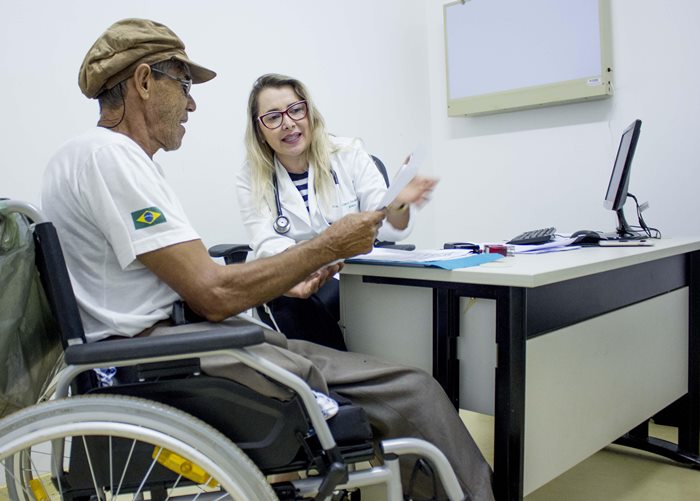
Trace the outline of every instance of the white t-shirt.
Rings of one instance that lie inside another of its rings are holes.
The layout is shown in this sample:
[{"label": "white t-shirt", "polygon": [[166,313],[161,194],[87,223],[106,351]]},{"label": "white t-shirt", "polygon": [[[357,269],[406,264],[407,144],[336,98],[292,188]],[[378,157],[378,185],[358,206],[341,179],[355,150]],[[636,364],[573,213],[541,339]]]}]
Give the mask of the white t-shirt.
[{"label": "white t-shirt", "polygon": [[125,135],[96,127],[66,143],[50,160],[44,175],[41,197],[42,211],[57,228],[88,341],[96,341],[112,335],[132,336],[170,316],[171,305],[179,296],[138,260],[138,255],[171,245],[200,238],[191,226],[175,194],[166,181],[161,167],[149,158],[139,145]]}]

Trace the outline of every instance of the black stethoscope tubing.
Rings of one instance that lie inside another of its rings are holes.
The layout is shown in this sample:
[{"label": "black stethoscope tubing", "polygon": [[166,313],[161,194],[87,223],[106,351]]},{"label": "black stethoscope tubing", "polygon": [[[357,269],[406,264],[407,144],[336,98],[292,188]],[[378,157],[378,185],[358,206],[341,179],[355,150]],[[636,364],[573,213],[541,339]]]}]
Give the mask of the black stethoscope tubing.
[{"label": "black stethoscope tubing", "polygon": [[[289,232],[291,227],[291,223],[288,217],[286,217],[283,213],[279,194],[278,181],[276,173],[273,173],[273,190],[277,215],[273,223],[273,229],[279,234],[283,235]],[[337,188],[339,184],[338,178],[335,170],[331,169],[331,173]]]},{"label": "black stethoscope tubing", "polygon": [[288,233],[291,227],[290,219],[283,214],[279,195],[278,182],[276,174],[273,174],[273,187],[277,216],[273,222],[273,227],[275,231],[279,234],[284,234]]}]

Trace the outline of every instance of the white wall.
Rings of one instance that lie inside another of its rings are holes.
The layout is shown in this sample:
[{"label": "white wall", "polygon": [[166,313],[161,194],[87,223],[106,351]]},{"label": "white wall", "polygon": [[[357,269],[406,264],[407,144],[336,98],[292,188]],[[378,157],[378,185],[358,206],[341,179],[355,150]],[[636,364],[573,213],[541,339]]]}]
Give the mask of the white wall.
[{"label": "white wall", "polygon": [[433,156],[424,170],[442,178],[433,201],[423,212],[411,241],[428,247],[449,240],[500,240],[526,229],[553,225],[564,231],[586,228],[612,230],[616,222],[613,213],[601,207],[620,133],[635,117],[644,120],[629,189],[651,205],[645,220],[668,235],[700,234],[696,197],[700,143],[694,120],[700,107],[697,49],[700,37],[695,27],[700,16],[700,3],[690,0],[670,0],[661,4],[647,0],[611,0],[613,61],[615,96],[608,100],[472,118],[447,118],[442,9],[445,0],[359,0],[354,2],[301,0],[220,1],[128,0],[98,8],[93,0],[60,1],[4,2],[0,43],[2,115],[0,122],[1,170],[0,195],[38,201],[40,177],[48,157],[65,140],[97,122],[97,105],[79,94],[77,72],[84,53],[98,35],[115,20],[135,15],[163,21],[184,39],[192,58],[219,71],[217,79],[192,91],[199,108],[191,117],[182,149],[157,155],[207,245],[223,241],[245,241],[233,188],[234,173],[243,159],[242,139],[247,95],[254,78],[267,71],[290,73],[307,83],[334,133],[360,137],[394,172],[407,152],[422,143]]},{"label": "white wall", "polygon": [[620,132],[636,117],[644,121],[629,190],[651,203],[645,219],[668,235],[700,235],[697,191],[699,184],[700,134],[694,122],[700,110],[700,73],[698,62],[700,3],[695,0],[611,0],[613,64],[616,95],[610,100],[473,118],[447,118],[442,10],[444,0],[293,0],[185,0],[123,0],[119,2],[28,0],[22,2],[3,0],[0,36],[0,90],[3,106],[0,122],[0,195],[38,203],[40,177],[47,159],[62,142],[97,122],[97,104],[82,97],[77,86],[77,70],[88,47],[109,24],[124,17],[147,17],[165,23],[183,38],[193,59],[218,71],[217,79],[192,91],[199,108],[191,117],[182,150],[157,155],[207,245],[225,241],[245,241],[233,188],[233,174],[243,160],[242,138],[248,89],[255,78],[265,72],[285,72],[307,82],[333,133],[358,137],[394,171],[409,150],[422,143],[432,152],[432,163],[425,168],[442,178],[433,203],[423,211],[411,241],[427,246],[450,240],[500,240],[526,229],[553,225],[564,231],[585,228],[613,230],[616,218],[601,206]]},{"label": "white wall", "polygon": [[[125,17],[146,17],[165,23],[182,38],[192,59],[219,72],[216,80],[192,89],[198,108],[187,123],[187,133],[180,151],[156,154],[207,246],[225,241],[247,242],[242,225],[238,221],[238,208],[234,190],[234,175],[245,157],[242,142],[248,93],[255,78],[266,72],[282,72],[296,77],[307,83],[333,134],[359,137],[394,172],[417,143],[425,142],[428,129],[428,94],[425,7],[421,0],[359,0],[354,2],[301,0],[198,0],[126,0],[105,4],[91,0],[51,1],[28,0],[21,2],[3,1],[0,41],[1,76],[0,89],[4,106],[0,124],[1,168],[0,195],[38,203],[40,178],[48,158],[63,141],[97,123],[97,103],[82,96],[77,85],[78,69],[87,49],[112,22]],[[420,214],[426,224],[419,224],[410,241],[431,242],[430,209]]]},{"label": "white wall", "polygon": [[[434,202],[436,241],[463,240],[487,241],[505,239],[521,231],[555,225],[559,230],[596,229],[612,231],[617,223],[614,214],[603,208],[602,203],[621,132],[637,117],[643,121],[629,188],[641,201],[648,200],[651,206],[644,216],[647,223],[662,230],[664,235],[700,235],[700,221],[696,216],[699,206],[696,191],[699,184],[700,138],[695,122],[700,108],[700,74],[697,51],[700,41],[697,25],[700,14],[700,3],[693,0],[672,0],[660,3],[649,0],[611,0],[612,46],[615,95],[608,100],[471,118],[447,118],[443,21],[443,1],[427,2],[428,49],[432,143],[435,173],[441,177],[440,191]],[[628,223],[637,224],[631,201],[626,210]]]}]

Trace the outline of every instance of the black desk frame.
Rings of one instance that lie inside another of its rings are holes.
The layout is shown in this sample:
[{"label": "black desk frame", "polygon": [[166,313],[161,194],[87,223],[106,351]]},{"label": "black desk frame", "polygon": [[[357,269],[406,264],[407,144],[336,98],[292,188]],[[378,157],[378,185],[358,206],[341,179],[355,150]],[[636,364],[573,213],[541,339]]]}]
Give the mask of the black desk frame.
[{"label": "black desk frame", "polygon": [[700,470],[700,324],[700,251],[664,258],[534,288],[472,284],[371,276],[363,276],[363,282],[432,288],[433,292],[433,375],[441,384],[454,404],[459,405],[459,362],[457,355],[460,316],[459,299],[463,296],[496,300],[496,341],[498,348],[495,389],[494,472],[494,489],[497,501],[522,500],[524,479],[525,361],[527,340],[570,325],[685,287],[689,287],[689,339],[688,392],[675,403],[680,407],[679,440],[677,445],[648,436],[648,419],[616,442],[656,453]]}]

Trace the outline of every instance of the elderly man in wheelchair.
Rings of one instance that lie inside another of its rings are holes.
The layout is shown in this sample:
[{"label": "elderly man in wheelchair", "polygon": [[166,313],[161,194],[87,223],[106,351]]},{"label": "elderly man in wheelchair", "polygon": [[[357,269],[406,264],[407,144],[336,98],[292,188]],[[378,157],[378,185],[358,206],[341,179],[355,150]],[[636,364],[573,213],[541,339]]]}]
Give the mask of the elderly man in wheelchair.
[{"label": "elderly man in wheelchair", "polygon": [[[116,23],[100,36],[86,56],[78,78],[82,92],[100,102],[99,126],[65,144],[49,163],[42,186],[42,211],[21,202],[0,202],[3,232],[14,228],[12,241],[34,261],[51,314],[47,321],[35,322],[45,337],[32,355],[22,351],[27,342],[16,342],[26,370],[14,376],[28,376],[35,358],[56,359],[51,339],[63,348],[64,366],[55,380],[55,399],[11,413],[0,422],[0,462],[11,500],[67,499],[356,499],[365,486],[381,485],[386,498],[493,500],[489,468],[440,386],[428,374],[355,353],[341,352],[303,341],[293,341],[235,315],[276,296],[313,274],[308,286],[319,286],[339,269],[338,260],[370,250],[383,215],[382,211],[347,215],[316,238],[269,259],[225,267],[211,260],[152,156],[159,150],[178,149],[185,131],[181,124],[196,107],[189,87],[215,77],[215,73],[190,61],[179,38],[163,24],[130,18]],[[14,273],[23,269],[3,259],[0,265]],[[33,292],[32,277],[23,280]]]}]

